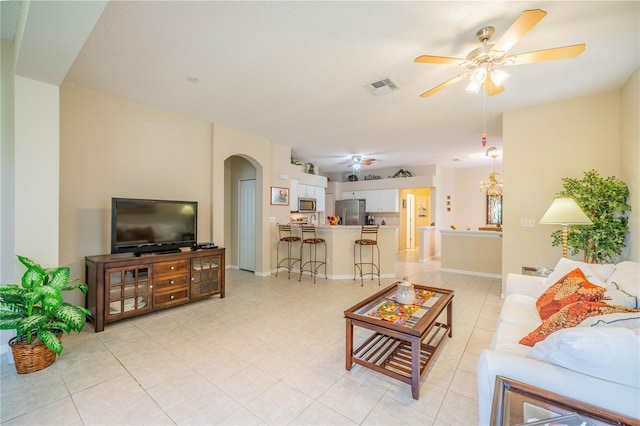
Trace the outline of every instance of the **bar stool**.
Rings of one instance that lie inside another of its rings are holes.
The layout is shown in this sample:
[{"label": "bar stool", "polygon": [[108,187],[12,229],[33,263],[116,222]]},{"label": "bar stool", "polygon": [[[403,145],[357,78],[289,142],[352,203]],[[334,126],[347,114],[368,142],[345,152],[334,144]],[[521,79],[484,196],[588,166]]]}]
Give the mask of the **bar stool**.
[{"label": "bar stool", "polygon": [[[302,235],[302,242],[300,252],[300,259],[301,264],[299,282],[304,272],[307,271],[313,276],[314,284],[316,281],[316,276],[320,267],[324,265],[325,273],[325,278],[327,278],[326,271],[326,244],[325,239],[319,238],[316,237],[315,225],[301,225]],[[324,260],[318,260],[317,255],[318,245],[324,245]],[[309,260],[303,263],[303,253],[305,244],[309,249]],[[309,269],[304,268],[308,265]]]},{"label": "bar stool", "polygon": [[[380,254],[379,247],[377,243],[379,225],[371,226],[364,225],[361,230],[361,238],[355,241],[354,248],[354,281],[356,277],[358,271],[361,279],[361,286],[363,286],[363,277],[367,275],[371,275],[371,279],[377,275],[378,279],[378,283],[380,286]],[[371,262],[363,262],[363,248],[367,246],[371,248]],[[377,265],[374,260],[374,246],[377,253]],[[370,269],[372,272],[364,272],[365,269]],[[370,268],[364,268],[368,266]]]},{"label": "bar stool", "polygon": [[[290,273],[295,263],[300,262],[300,258],[292,257],[292,247],[296,242],[300,242],[302,238],[292,235],[291,226],[290,224],[284,225],[276,224],[279,234],[279,240],[277,246],[277,257],[276,276],[277,278],[279,269],[285,267],[288,271],[288,277],[290,280]],[[286,244],[287,250],[287,256],[281,259],[279,257],[281,244]]]}]

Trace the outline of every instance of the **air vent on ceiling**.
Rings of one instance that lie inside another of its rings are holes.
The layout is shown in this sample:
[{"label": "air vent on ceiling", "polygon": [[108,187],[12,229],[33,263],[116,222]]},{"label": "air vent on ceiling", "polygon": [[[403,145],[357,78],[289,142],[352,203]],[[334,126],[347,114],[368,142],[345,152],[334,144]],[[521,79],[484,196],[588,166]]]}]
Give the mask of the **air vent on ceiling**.
[{"label": "air vent on ceiling", "polygon": [[369,92],[374,95],[379,95],[388,93],[399,89],[398,85],[394,81],[389,78],[385,78],[385,79],[368,84],[363,87]]}]

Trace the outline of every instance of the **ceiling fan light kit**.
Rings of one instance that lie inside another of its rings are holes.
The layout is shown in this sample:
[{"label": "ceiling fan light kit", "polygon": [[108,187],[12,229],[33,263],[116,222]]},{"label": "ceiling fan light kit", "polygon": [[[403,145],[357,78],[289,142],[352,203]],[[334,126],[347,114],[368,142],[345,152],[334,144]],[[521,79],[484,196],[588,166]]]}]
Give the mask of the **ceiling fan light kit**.
[{"label": "ceiling fan light kit", "polygon": [[540,9],[525,10],[495,44],[488,44],[495,31],[494,27],[486,26],[477,31],[476,35],[482,46],[471,51],[465,59],[460,58],[425,55],[415,58],[414,63],[446,64],[464,66],[469,70],[458,75],[421,94],[420,97],[427,97],[469,76],[469,81],[466,90],[477,94],[484,83],[486,93],[491,96],[504,92],[504,83],[510,75],[504,71],[496,68],[496,64],[508,66],[562,59],[574,58],[580,55],[585,49],[585,44],[579,44],[519,54],[507,55],[508,50],[512,47],[548,13]]},{"label": "ceiling fan light kit", "polygon": [[370,165],[377,159],[373,158],[364,158],[360,155],[352,155],[351,160],[347,163],[347,167],[351,167],[354,170],[358,170],[360,169],[362,165]]}]

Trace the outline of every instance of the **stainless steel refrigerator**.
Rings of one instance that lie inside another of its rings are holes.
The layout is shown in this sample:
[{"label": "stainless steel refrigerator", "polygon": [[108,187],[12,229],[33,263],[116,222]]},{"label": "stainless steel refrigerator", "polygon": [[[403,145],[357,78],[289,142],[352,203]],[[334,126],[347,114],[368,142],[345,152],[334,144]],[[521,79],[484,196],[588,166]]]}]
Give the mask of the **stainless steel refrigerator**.
[{"label": "stainless steel refrigerator", "polygon": [[337,200],[336,202],[335,215],[342,218],[342,225],[365,225],[365,207],[366,207],[364,199],[349,199],[345,200]]}]

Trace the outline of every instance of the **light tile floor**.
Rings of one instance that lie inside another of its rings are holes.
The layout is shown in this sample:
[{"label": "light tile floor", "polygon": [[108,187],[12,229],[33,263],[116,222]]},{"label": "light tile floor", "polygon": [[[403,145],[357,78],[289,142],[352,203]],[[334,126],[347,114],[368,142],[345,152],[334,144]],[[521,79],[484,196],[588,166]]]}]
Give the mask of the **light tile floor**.
[{"label": "light tile floor", "polygon": [[[422,380],[419,400],[412,400],[410,386],[359,366],[345,370],[345,322],[342,311],[382,288],[368,279],[362,288],[359,281],[318,279],[316,285],[307,275],[299,283],[297,274],[289,280],[285,274],[260,278],[246,271],[226,270],[226,298],[213,297],[207,300],[108,325],[102,333],[94,333],[90,323],[82,333],[63,336],[64,351],[53,366],[36,373],[20,376],[3,355],[1,365],[1,424],[6,425],[142,424],[159,425],[231,424],[236,425],[270,424],[274,425],[337,424],[389,425],[394,424],[474,425],[478,417],[475,371],[478,355],[489,344],[501,305],[501,280],[441,272],[439,259],[418,264],[414,250],[396,258],[396,276],[407,275],[412,282],[454,289],[454,335],[446,343]],[[383,288],[396,280],[383,279]],[[357,328],[357,335],[364,336],[364,330]]]}]

